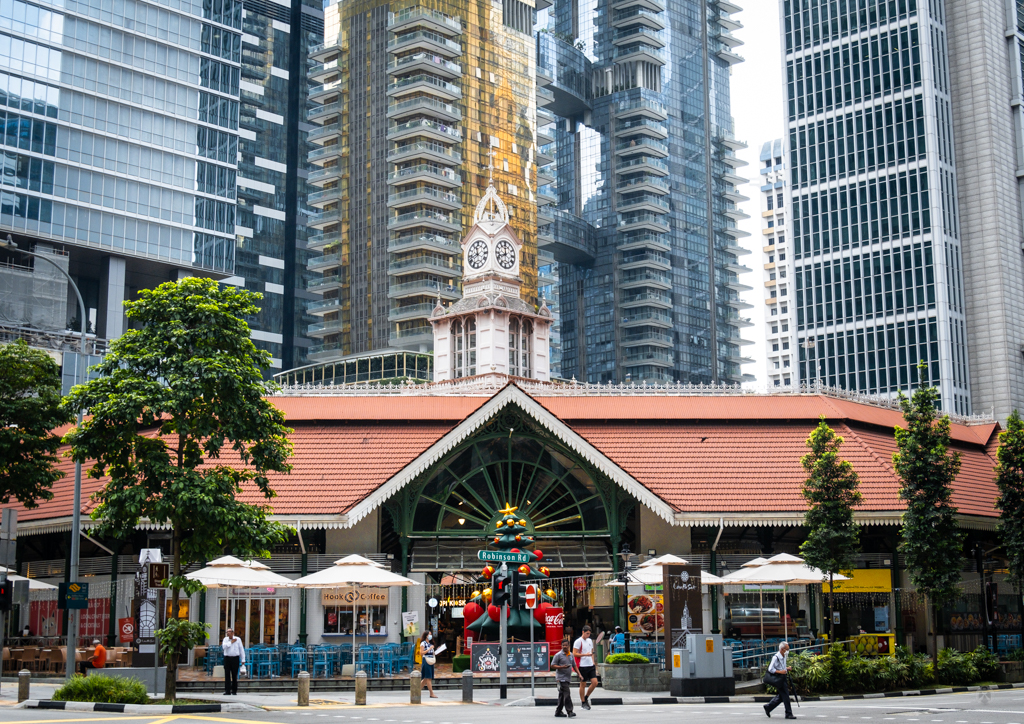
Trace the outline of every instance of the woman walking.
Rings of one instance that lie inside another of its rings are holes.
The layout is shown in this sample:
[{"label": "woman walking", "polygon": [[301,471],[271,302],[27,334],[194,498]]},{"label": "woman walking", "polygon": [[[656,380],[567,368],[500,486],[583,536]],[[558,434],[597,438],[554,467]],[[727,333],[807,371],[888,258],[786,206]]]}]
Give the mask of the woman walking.
[{"label": "woman walking", "polygon": [[434,694],[432,683],[434,675],[434,664],[436,661],[434,654],[435,649],[432,643],[432,633],[428,630],[423,633],[419,642],[419,649],[421,656],[421,687],[426,686],[430,693],[430,698],[439,698]]}]

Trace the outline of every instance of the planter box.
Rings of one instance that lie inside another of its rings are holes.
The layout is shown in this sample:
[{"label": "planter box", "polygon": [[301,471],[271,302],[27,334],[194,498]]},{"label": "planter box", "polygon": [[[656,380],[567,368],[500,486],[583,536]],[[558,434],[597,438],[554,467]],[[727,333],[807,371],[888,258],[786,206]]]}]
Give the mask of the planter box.
[{"label": "planter box", "polygon": [[598,664],[598,671],[601,677],[602,686],[605,690],[614,691],[639,692],[650,692],[665,691],[664,686],[659,675],[661,667],[657,664],[606,664]]},{"label": "planter box", "polygon": [[1024,662],[1014,661],[1001,662],[1001,671],[996,680],[1007,683],[1015,683],[1024,681]]}]

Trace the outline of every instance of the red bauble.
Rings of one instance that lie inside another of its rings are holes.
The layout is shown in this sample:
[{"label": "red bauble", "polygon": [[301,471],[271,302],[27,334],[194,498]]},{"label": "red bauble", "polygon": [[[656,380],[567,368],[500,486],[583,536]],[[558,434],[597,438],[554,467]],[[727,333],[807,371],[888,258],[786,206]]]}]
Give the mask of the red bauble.
[{"label": "red bauble", "polygon": [[543,566],[539,568],[539,570],[542,574],[549,577],[550,575],[550,569],[548,569],[548,568]]},{"label": "red bauble", "polygon": [[540,550],[536,550],[532,552],[535,554],[536,558],[537,561],[543,560],[543,552]]},{"label": "red bauble", "polygon": [[495,571],[493,566],[487,565],[483,570],[481,575],[485,578],[490,578],[494,575]]},{"label": "red bauble", "polygon": [[500,619],[500,608],[494,604],[490,604],[487,609],[487,614],[493,621],[498,622]]},{"label": "red bauble", "polygon": [[467,623],[471,623],[479,618],[484,613],[484,609],[481,605],[471,602],[465,605],[463,612],[464,619]]},{"label": "red bauble", "polygon": [[518,567],[519,573],[525,575],[529,575],[531,571],[529,566],[527,564],[523,564]]},{"label": "red bauble", "polygon": [[542,624],[546,623],[545,622],[545,613],[544,609],[552,607],[551,604],[544,602],[546,603],[541,603],[535,608],[533,612],[533,616],[536,620]]},{"label": "red bauble", "polygon": [[512,553],[519,553],[521,552],[519,548],[513,548],[509,551]]}]

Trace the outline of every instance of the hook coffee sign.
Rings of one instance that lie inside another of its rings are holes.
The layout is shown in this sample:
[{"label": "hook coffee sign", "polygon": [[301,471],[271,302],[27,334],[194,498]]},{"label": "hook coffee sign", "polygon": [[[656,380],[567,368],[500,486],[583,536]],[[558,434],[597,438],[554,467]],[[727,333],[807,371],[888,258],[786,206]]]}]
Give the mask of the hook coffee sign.
[{"label": "hook coffee sign", "polygon": [[322,605],[368,605],[383,606],[388,604],[389,588],[347,588],[345,589],[322,589]]}]

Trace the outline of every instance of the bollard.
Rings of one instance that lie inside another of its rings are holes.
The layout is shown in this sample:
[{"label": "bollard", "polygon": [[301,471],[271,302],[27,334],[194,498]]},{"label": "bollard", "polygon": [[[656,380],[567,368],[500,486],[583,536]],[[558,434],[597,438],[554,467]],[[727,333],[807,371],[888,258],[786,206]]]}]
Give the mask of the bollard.
[{"label": "bollard", "polygon": [[22,669],[18,674],[18,703],[30,699],[30,686],[31,672],[26,669]]},{"label": "bollard", "polygon": [[309,705],[310,676],[308,672],[302,670],[298,675],[298,706],[304,707]]},{"label": "bollard", "polygon": [[422,675],[420,671],[413,671],[410,675],[410,704],[421,704],[421,689]]},{"label": "bollard", "polygon": [[464,703],[473,703],[473,693],[474,677],[471,669],[467,669],[462,672],[462,699]]},{"label": "bollard", "polygon": [[358,671],[355,675],[355,705],[366,705],[367,679],[367,675],[365,671]]}]

